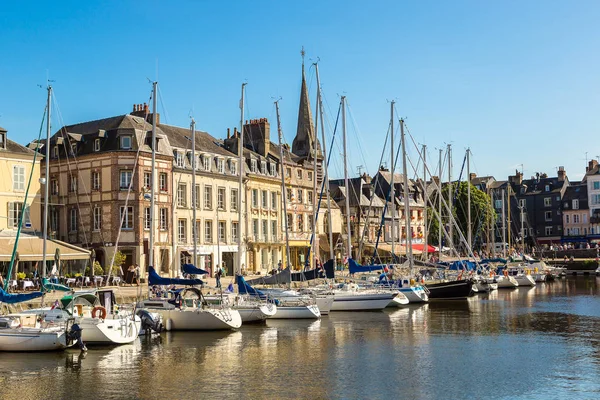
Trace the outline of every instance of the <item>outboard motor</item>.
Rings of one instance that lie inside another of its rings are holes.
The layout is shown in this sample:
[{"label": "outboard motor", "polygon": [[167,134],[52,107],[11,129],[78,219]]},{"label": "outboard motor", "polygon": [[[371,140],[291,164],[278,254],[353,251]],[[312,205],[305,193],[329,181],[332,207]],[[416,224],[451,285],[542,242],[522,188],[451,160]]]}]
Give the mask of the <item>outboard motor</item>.
[{"label": "outboard motor", "polygon": [[163,327],[162,320],[160,315],[151,313],[146,310],[142,309],[136,310],[136,314],[141,320],[141,330],[140,334],[148,334],[152,332],[159,333],[163,331]]},{"label": "outboard motor", "polygon": [[87,348],[81,338],[82,338],[82,329],[79,325],[75,323],[71,328],[67,334],[68,340],[71,341],[77,341],[82,352],[83,351],[87,351]]}]

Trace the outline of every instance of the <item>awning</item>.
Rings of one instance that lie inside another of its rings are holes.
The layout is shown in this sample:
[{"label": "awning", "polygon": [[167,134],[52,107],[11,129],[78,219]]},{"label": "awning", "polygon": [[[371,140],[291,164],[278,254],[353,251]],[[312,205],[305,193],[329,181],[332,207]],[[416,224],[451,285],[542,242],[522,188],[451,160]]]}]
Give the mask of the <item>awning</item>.
[{"label": "awning", "polygon": [[[90,251],[58,240],[48,239],[46,250],[46,260],[53,260],[57,249],[59,249],[61,260],[86,260],[90,258]],[[37,236],[21,233],[18,243],[17,251],[21,262],[32,261],[43,261],[43,239]],[[14,245],[16,238],[16,232],[8,231],[3,231],[0,237],[0,261],[10,261],[12,256]]]}]

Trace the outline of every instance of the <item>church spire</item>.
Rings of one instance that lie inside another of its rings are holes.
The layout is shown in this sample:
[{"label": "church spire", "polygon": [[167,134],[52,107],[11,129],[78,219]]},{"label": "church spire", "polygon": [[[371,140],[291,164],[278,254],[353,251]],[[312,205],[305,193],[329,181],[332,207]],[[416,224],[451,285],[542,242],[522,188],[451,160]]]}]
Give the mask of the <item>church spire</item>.
[{"label": "church spire", "polygon": [[[303,46],[301,51],[302,61],[302,79],[300,99],[298,118],[297,132],[292,144],[292,152],[301,157],[311,157],[312,153],[312,148],[315,138],[314,131],[314,127],[306,82],[304,63],[305,52]],[[317,150],[319,153],[320,147],[318,141],[317,142]]]}]

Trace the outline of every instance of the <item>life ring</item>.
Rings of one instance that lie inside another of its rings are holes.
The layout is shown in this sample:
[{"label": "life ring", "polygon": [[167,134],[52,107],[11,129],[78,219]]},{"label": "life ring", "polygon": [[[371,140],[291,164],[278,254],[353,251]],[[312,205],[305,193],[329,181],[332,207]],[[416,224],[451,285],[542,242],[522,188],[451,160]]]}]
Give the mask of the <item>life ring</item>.
[{"label": "life ring", "polygon": [[106,320],[107,312],[107,311],[105,307],[101,306],[98,306],[94,307],[91,314],[92,318],[96,318],[98,316],[96,315],[99,310],[100,314],[99,318],[104,320],[105,318]]},{"label": "life ring", "polygon": [[492,271],[490,271],[489,275],[490,277],[494,277],[494,272]]},{"label": "life ring", "polygon": [[508,277],[509,273],[508,275],[508,270],[506,269],[504,269],[503,274],[505,277]]}]

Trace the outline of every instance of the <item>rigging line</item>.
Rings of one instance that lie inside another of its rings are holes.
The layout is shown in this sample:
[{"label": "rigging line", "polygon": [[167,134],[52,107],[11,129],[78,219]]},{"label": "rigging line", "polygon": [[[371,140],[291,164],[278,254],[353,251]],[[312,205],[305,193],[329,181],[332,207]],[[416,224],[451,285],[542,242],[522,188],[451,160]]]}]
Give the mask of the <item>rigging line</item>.
[{"label": "rigging line", "polygon": [[[149,109],[147,109],[144,118],[144,131],[142,135],[135,135],[138,140],[138,147],[134,161],[131,178],[129,184],[125,200],[124,211],[123,213],[120,212],[121,208],[119,207],[120,216],[119,227],[114,245],[115,249],[111,259],[107,281],[109,280],[116,255],[125,217],[127,213],[130,195],[132,190],[139,159],[140,151],[143,146],[148,135],[147,121],[149,113]],[[150,95],[148,104],[151,104],[152,95]],[[151,143],[151,148],[155,147],[157,143]],[[139,136],[143,136],[142,140],[139,140]],[[150,216],[154,219],[154,214]],[[154,245],[149,242],[149,246]],[[154,185],[155,181],[150,184]],[[132,210],[132,214],[136,211]]]},{"label": "rigging line", "polygon": [[356,138],[359,145],[359,153],[364,164],[364,165],[368,165],[364,155],[363,151],[361,150],[365,148],[365,147],[360,137],[361,136],[360,131],[357,124],[352,111],[350,104],[346,98],[348,113],[350,116],[352,122],[353,132]]},{"label": "rigging line", "polygon": [[[161,88],[157,85],[158,97],[158,99],[163,110],[165,115],[167,124],[171,121],[167,110],[163,101]],[[148,110],[148,112],[147,115],[149,112]]]},{"label": "rigging line", "polygon": [[27,200],[31,183],[33,177],[33,173],[35,169],[35,164],[39,150],[39,146],[43,129],[45,117],[48,110],[47,105],[44,110],[37,141],[36,146],[35,152],[33,156],[33,161],[30,173],[29,181],[25,192],[23,205],[21,214],[19,219],[16,236],[12,252],[10,263],[8,269],[7,278],[4,282],[4,290],[7,291],[9,290],[9,285],[14,265],[18,247],[18,244],[26,208],[27,208]]}]

